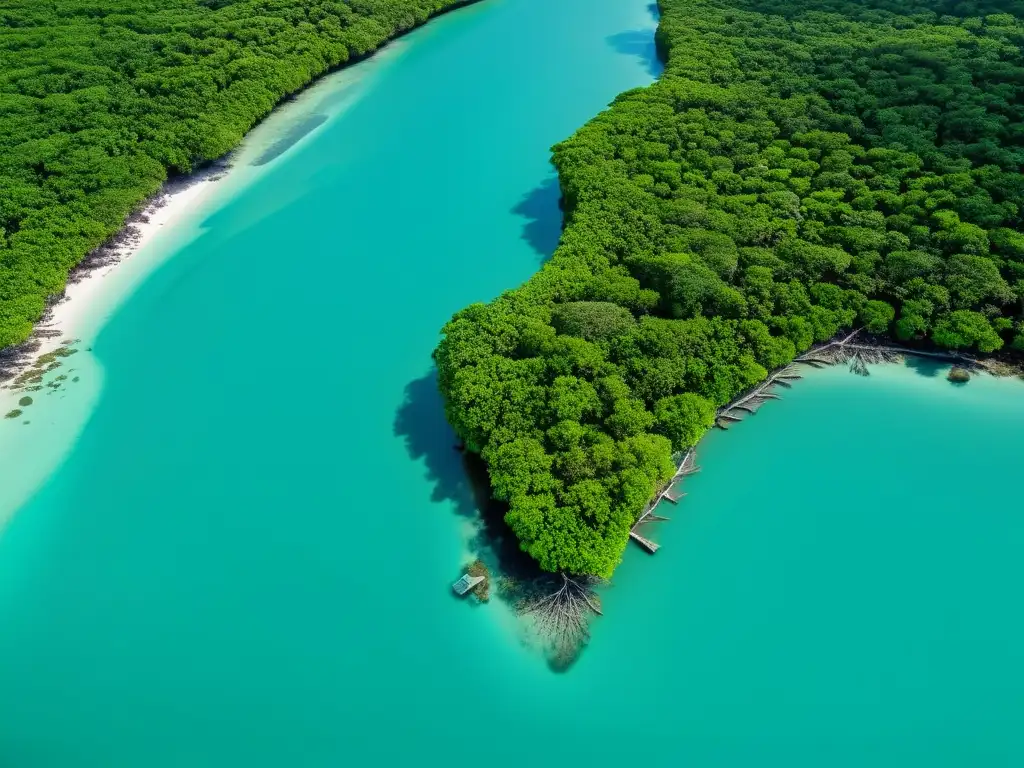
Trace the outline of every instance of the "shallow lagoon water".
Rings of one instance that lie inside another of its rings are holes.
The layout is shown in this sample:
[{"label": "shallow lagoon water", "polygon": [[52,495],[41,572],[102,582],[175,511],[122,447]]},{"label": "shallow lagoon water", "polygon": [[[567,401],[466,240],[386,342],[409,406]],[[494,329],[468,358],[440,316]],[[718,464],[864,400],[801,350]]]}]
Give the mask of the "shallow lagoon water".
[{"label": "shallow lagoon water", "polygon": [[[557,242],[559,219],[547,151],[621,90],[648,82],[655,71],[649,4],[630,0],[495,0],[446,16],[408,38],[341,109],[259,166],[260,174],[208,214],[94,337],[81,388],[40,403],[33,419],[51,428],[25,434],[56,443],[65,457],[11,520],[0,539],[0,761],[17,768],[459,764],[617,765],[643,758],[648,765],[1019,765],[1024,758],[1024,623],[1017,609],[1024,521],[1012,484],[1021,461],[1024,384],[983,377],[957,388],[928,366],[876,368],[867,380],[838,369],[817,372],[748,422],[706,440],[685,501],[655,535],[664,546],[655,558],[630,548],[610,590],[591,645],[568,674],[553,674],[521,640],[506,608],[457,602],[448,592],[474,536],[473,500],[437,399],[428,356],[448,315],[471,301],[487,299],[529,277]],[[4,471],[20,472],[11,450]]]}]

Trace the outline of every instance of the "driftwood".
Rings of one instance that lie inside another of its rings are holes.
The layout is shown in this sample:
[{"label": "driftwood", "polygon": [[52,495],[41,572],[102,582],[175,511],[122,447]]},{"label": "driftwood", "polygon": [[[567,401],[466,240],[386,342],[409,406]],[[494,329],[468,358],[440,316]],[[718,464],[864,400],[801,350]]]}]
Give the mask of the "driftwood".
[{"label": "driftwood", "polygon": [[633,528],[649,520],[666,520],[667,518],[659,517],[653,513],[658,504],[664,499],[676,504],[685,493],[673,493],[674,485],[686,476],[699,472],[700,468],[695,463],[696,452],[692,449],[682,453],[678,460],[676,472],[651,500],[642,511]]},{"label": "driftwood", "polygon": [[535,629],[546,646],[552,664],[561,668],[569,666],[576,658],[589,640],[589,624],[594,615],[602,615],[599,598],[593,589],[601,582],[596,577],[559,575],[536,580],[529,589],[530,593],[519,601],[518,614],[533,618]]},{"label": "driftwood", "polygon": [[798,368],[792,364],[773,373],[763,382],[740,396],[719,410],[716,416],[716,426],[722,429],[727,429],[730,424],[741,420],[747,416],[754,413],[767,401],[781,399],[779,395],[771,390],[777,385],[791,387],[793,381],[801,378]]},{"label": "driftwood", "polygon": [[764,381],[720,409],[716,417],[716,426],[723,429],[757,411],[765,402],[781,398],[773,390],[777,385],[788,388],[792,386],[793,381],[801,378],[799,368],[801,364],[819,368],[840,364],[848,364],[851,371],[862,376],[869,375],[868,366],[872,364],[896,362],[907,354],[918,354],[946,359],[961,359],[960,356],[925,353],[888,345],[853,343],[861,328],[843,337],[816,348],[797,358],[790,364],[774,372]]},{"label": "driftwood", "polygon": [[695,463],[695,451],[691,449],[681,454],[677,454],[673,456],[677,463],[677,469],[674,475],[658,492],[645,507],[630,530],[630,537],[651,554],[658,550],[660,545],[652,541],[641,533],[641,526],[653,522],[667,521],[669,518],[654,513],[659,503],[664,499],[676,505],[685,494],[674,490],[675,484],[683,478],[701,470]]}]

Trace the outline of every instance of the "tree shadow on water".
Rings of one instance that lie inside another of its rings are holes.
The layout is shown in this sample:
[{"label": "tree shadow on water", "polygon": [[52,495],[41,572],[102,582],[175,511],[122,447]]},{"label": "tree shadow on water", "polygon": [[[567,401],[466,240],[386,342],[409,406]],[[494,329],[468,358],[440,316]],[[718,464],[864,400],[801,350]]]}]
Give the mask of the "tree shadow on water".
[{"label": "tree shadow on water", "polygon": [[558,244],[562,233],[563,217],[561,209],[561,192],[556,175],[551,174],[541,184],[525,196],[512,210],[514,214],[526,220],[522,229],[522,237],[544,261],[550,258]]},{"label": "tree shadow on water", "polygon": [[663,71],[663,64],[658,54],[653,30],[647,29],[625,31],[611,35],[607,39],[608,43],[617,53],[638,58],[643,66],[646,73],[653,78],[659,77]]},{"label": "tree shadow on water", "polygon": [[461,455],[457,448],[458,439],[446,419],[442,400],[438,388],[438,372],[433,367],[427,375],[411,382],[406,387],[404,400],[396,415],[393,433],[403,439],[410,458],[424,461],[429,481],[433,484],[431,502],[449,501],[453,503],[458,514],[468,516],[476,515],[475,501],[464,470]]},{"label": "tree shadow on water", "polygon": [[935,378],[949,366],[947,362],[942,362],[914,355],[904,355],[904,365],[918,374],[927,378]]},{"label": "tree shadow on water", "polygon": [[426,375],[406,385],[404,401],[397,411],[394,426],[394,434],[403,439],[411,459],[425,462],[428,480],[432,483],[431,502],[450,501],[458,515],[477,520],[479,524],[469,546],[475,554],[494,564],[500,573],[520,579],[535,577],[539,572],[535,562],[519,549],[518,542],[504,520],[506,505],[491,498],[489,479],[484,462],[477,455],[457,450],[458,438],[446,420],[442,399],[438,389],[438,372],[434,367]]}]

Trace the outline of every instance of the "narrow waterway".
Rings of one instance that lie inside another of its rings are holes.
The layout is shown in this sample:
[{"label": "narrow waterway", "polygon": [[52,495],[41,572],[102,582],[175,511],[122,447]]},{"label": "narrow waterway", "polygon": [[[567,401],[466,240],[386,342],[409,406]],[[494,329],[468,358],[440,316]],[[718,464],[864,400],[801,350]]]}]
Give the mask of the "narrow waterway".
[{"label": "narrow waterway", "polygon": [[343,107],[304,118],[251,158],[259,173],[214,207],[75,358],[81,386],[34,405],[23,454],[8,450],[4,471],[15,476],[62,456],[0,536],[0,764],[14,768],[145,768],[461,764],[758,766],[1011,766],[1024,762],[1024,622],[1018,609],[1024,518],[1014,489],[1024,418],[1024,384],[984,377],[955,388],[932,366],[878,368],[866,380],[838,369],[816,373],[746,423],[707,439],[686,500],[656,534],[664,548],[654,557],[629,549],[588,648],[570,672],[556,675],[520,640],[507,609],[456,601],[448,589],[475,538],[475,506],[436,395],[429,357],[440,327],[454,310],[512,287],[533,273],[557,242],[560,219],[547,150],[624,89],[649,82],[656,72],[650,0],[489,0],[431,23],[347,83]]}]

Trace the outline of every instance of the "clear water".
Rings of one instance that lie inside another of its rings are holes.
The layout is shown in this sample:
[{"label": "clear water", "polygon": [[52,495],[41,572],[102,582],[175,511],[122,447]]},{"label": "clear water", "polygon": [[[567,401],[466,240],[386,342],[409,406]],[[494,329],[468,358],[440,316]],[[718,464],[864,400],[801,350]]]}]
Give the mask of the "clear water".
[{"label": "clear water", "polygon": [[[954,388],[932,369],[888,367],[863,380],[839,369],[817,373],[747,423],[707,440],[687,498],[657,534],[665,548],[653,558],[631,548],[608,593],[592,644],[568,674],[553,674],[517,637],[514,620],[499,603],[477,608],[449,594],[474,534],[472,499],[436,396],[429,357],[439,326],[460,306],[492,296],[529,276],[557,241],[559,218],[547,150],[619,92],[653,77],[652,16],[645,0],[492,0],[443,18],[411,37],[322,122],[303,117],[289,140],[255,155],[259,173],[210,213],[102,328],[80,360],[81,385],[34,406],[32,426],[6,425],[5,474],[14,482],[64,453],[0,537],[0,764],[16,768],[532,764],[753,766],[1019,765],[1024,759],[1024,624],[1018,607],[1024,518],[1014,487],[1024,420],[1024,385],[985,378]],[[11,429],[23,429],[24,450],[11,449]]]}]

